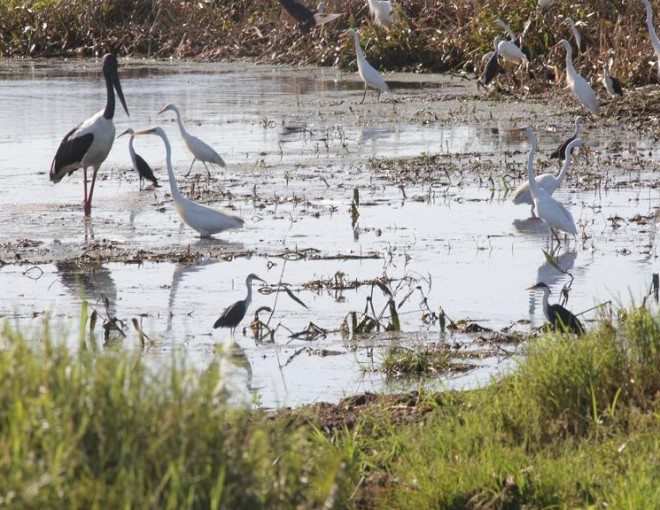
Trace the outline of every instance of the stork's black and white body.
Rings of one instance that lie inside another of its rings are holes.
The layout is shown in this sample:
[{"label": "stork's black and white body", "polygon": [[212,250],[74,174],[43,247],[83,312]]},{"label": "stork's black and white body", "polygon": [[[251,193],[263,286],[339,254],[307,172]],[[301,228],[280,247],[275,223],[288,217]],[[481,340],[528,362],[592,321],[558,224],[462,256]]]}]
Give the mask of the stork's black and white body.
[{"label": "stork's black and white body", "polygon": [[210,146],[198,138],[192,135],[187,131],[182,122],[180,111],[175,105],[170,103],[158,112],[158,115],[166,111],[171,111],[175,113],[178,125],[183,139],[186,146],[193,156],[193,160],[188,171],[185,175],[186,177],[189,175],[196,160],[202,161],[207,171],[209,179],[211,175],[207,163],[216,164],[221,167],[225,167],[225,163],[222,157]]},{"label": "stork's black and white body", "polygon": [[250,273],[246,279],[247,295],[245,299],[235,302],[224,310],[214,324],[213,328],[230,328],[232,336],[233,337],[236,328],[245,316],[251,302],[252,296],[252,283],[254,279],[263,282],[265,281],[253,273]]},{"label": "stork's black and white body", "polygon": [[554,330],[565,333],[572,333],[579,336],[585,333],[584,327],[577,317],[571,312],[559,304],[549,304],[548,299],[551,292],[548,286],[544,282],[540,282],[526,290],[543,290],[543,301],[542,306],[545,318],[550,324]]},{"label": "stork's black and white body", "polygon": [[342,16],[342,13],[326,13],[321,9],[312,10],[296,0],[279,0],[282,7],[291,17],[297,21],[299,30],[303,33],[307,33],[313,28],[334,20]]},{"label": "stork's black and white body", "polygon": [[[65,175],[69,175],[79,168],[83,168],[84,176],[84,200],[83,207],[85,215],[91,215],[92,196],[98,169],[107,157],[112,147],[115,137],[115,128],[113,122],[115,110],[115,89],[127,116],[128,111],[119,79],[117,57],[112,54],[106,54],[103,58],[103,71],[107,92],[106,105],[104,109],[80,124],[67,133],[61,143],[52,162],[50,170],[50,180],[55,183],[59,183]],[[93,167],[93,175],[89,193],[87,187],[87,170],[89,166]]]},{"label": "stork's black and white body", "polygon": [[152,134],[158,136],[163,140],[166,150],[166,161],[171,192],[175,208],[180,217],[183,222],[198,232],[202,238],[230,229],[242,227],[244,223],[242,219],[236,216],[197,203],[183,196],[179,190],[173,170],[171,158],[171,147],[168,139],[163,129],[159,127],[136,132],[135,136]]},{"label": "stork's black and white body", "polygon": [[550,154],[550,159],[558,159],[561,161],[566,158],[566,150],[569,144],[573,141],[578,138],[580,128],[585,119],[581,116],[576,116],[575,121],[575,125],[574,134],[563,142],[562,144]]},{"label": "stork's black and white body", "polygon": [[607,64],[603,64],[603,75],[602,82],[611,98],[619,97],[623,97],[623,89],[622,85],[618,79],[614,77],[609,74]]},{"label": "stork's black and white body", "polygon": [[116,138],[129,134],[130,135],[129,144],[129,152],[134,170],[138,173],[140,182],[140,189],[142,189],[144,180],[150,180],[155,187],[160,187],[157,179],[148,163],[138,154],[136,152],[134,148],[134,140],[135,136],[134,129],[128,128]]}]

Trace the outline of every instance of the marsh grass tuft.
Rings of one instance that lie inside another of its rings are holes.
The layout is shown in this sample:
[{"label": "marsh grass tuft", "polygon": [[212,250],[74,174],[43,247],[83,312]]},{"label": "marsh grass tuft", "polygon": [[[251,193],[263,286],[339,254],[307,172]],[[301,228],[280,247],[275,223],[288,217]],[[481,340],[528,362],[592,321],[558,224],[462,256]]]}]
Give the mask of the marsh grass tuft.
[{"label": "marsh grass tuft", "polygon": [[451,367],[451,356],[447,349],[441,346],[431,345],[426,345],[413,348],[409,348],[401,346],[394,346],[387,349],[382,362],[381,369],[388,377],[427,376],[435,376],[447,370]]}]

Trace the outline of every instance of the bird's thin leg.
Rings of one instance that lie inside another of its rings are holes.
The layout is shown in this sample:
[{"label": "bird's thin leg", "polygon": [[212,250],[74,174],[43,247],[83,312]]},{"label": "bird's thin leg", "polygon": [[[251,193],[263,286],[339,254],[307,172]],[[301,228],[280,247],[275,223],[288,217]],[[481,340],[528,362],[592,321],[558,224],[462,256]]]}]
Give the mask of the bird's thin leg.
[{"label": "bird's thin leg", "polygon": [[377,100],[378,102],[382,91],[380,90],[382,89],[378,89],[377,98]]},{"label": "bird's thin leg", "polygon": [[203,161],[203,163],[205,167],[207,172],[208,177],[209,181],[211,177],[211,173],[206,163],[206,162]]},{"label": "bird's thin leg", "polygon": [[368,87],[366,83],[365,84],[365,85],[363,97],[361,103],[361,105],[364,101],[366,97],[367,90],[367,86]]},{"label": "bird's thin leg", "polygon": [[[87,204],[87,167],[84,167],[83,170],[84,176],[83,181],[84,179],[84,195],[83,208],[85,212],[86,210]],[[87,215],[86,211],[85,215]]]},{"label": "bird's thin leg", "polygon": [[91,214],[91,206],[94,188],[98,170],[99,166],[95,166],[94,169],[91,183],[89,193],[85,207],[85,215],[88,215],[87,216]]},{"label": "bird's thin leg", "polygon": [[192,170],[194,164],[196,160],[196,158],[193,158],[193,162],[192,160],[190,167],[188,171],[185,175],[185,177],[188,177],[190,174]]}]

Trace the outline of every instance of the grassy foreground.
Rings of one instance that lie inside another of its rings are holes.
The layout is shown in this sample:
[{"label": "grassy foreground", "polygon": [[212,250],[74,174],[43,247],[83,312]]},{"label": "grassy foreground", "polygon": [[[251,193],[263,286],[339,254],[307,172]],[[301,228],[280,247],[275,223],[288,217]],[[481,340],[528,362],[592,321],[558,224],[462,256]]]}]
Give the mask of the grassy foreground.
[{"label": "grassy foreground", "polygon": [[348,400],[336,406],[320,405],[275,414],[227,406],[221,376],[215,364],[199,375],[177,364],[156,374],[147,371],[140,358],[129,353],[73,354],[50,336],[48,327],[35,338],[25,338],[5,322],[0,338],[0,508],[196,508],[286,509],[303,508],[447,508],[582,508],[639,509],[660,507],[660,317],[642,308],[621,314],[617,329],[605,323],[581,340],[549,337],[530,344],[529,354],[515,373],[481,391]]}]

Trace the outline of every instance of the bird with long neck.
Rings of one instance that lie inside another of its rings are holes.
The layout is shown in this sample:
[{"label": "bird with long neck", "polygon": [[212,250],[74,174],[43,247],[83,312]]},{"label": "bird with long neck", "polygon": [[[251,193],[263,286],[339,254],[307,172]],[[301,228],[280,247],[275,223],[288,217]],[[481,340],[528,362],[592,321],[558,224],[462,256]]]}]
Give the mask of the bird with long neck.
[{"label": "bird with long neck", "polygon": [[345,32],[345,35],[349,35],[353,38],[355,47],[358,69],[358,73],[365,85],[363,97],[361,102],[365,101],[368,85],[378,89],[378,99],[381,92],[389,91],[389,87],[385,81],[375,68],[372,67],[366,59],[361,48],[359,35],[352,27]]},{"label": "bird with long neck", "polygon": [[649,1],[647,0],[643,0],[646,10],[646,20],[650,38],[657,60],[658,58],[657,65],[658,68],[657,73],[657,78],[660,82],[660,40],[657,35],[656,31],[653,24],[653,11]]},{"label": "bird with long neck", "polygon": [[572,136],[567,139],[556,149],[550,154],[550,159],[557,159],[564,160],[566,156],[566,151],[569,144],[574,140],[578,138],[580,128],[585,119],[581,116],[576,116],[574,124],[574,132]]},{"label": "bird with long neck", "polygon": [[221,314],[214,324],[213,328],[228,327],[231,329],[231,335],[233,336],[236,328],[244,318],[252,299],[252,281],[257,280],[263,282],[265,281],[255,274],[251,272],[246,279],[247,295],[245,299],[234,303],[221,312]]},{"label": "bird with long neck", "polygon": [[566,69],[567,75],[566,79],[568,87],[572,90],[583,107],[589,110],[594,116],[598,116],[600,112],[600,108],[598,100],[592,88],[589,84],[582,76],[578,74],[573,64],[573,52],[570,44],[567,40],[563,39],[552,48],[563,47],[566,51]]},{"label": "bird with long neck", "polygon": [[160,187],[151,167],[148,164],[134,149],[134,143],[135,133],[132,128],[128,128],[116,137],[119,138],[125,135],[130,135],[129,142],[129,152],[134,170],[138,173],[140,184],[140,189],[142,189],[144,179],[148,180],[152,183],[154,187]]},{"label": "bird with long neck", "polygon": [[546,319],[555,330],[565,333],[572,333],[579,336],[585,333],[584,327],[577,317],[571,312],[559,304],[549,304],[549,296],[551,292],[548,286],[543,281],[525,290],[543,290],[542,306],[543,312]]}]

